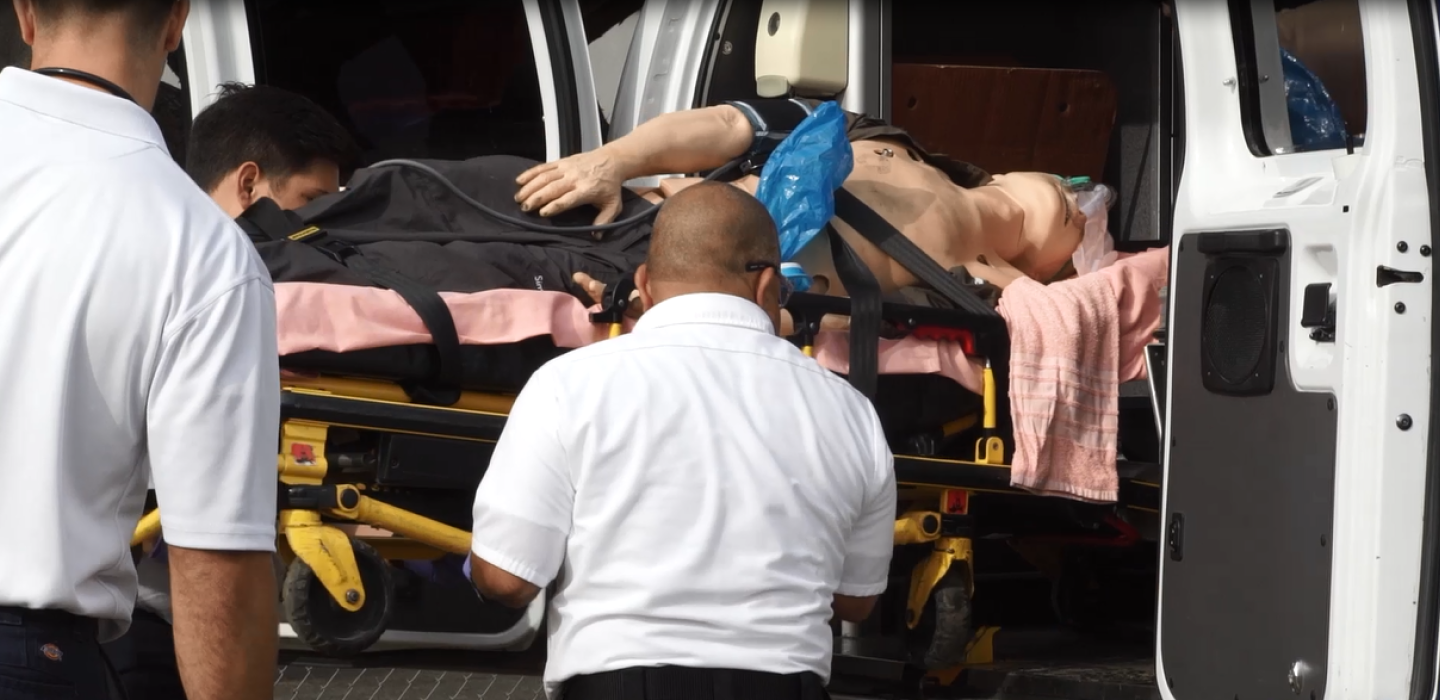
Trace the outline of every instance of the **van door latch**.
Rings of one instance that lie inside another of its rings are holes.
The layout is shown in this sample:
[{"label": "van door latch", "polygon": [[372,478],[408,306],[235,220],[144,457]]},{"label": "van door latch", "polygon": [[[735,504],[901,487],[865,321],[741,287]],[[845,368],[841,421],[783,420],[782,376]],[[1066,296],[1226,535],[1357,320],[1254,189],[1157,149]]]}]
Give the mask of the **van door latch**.
[{"label": "van door latch", "polygon": [[1335,302],[1330,299],[1331,283],[1314,283],[1306,286],[1304,290],[1301,320],[1302,327],[1311,329],[1310,338],[1317,342],[1335,342],[1336,316]]},{"label": "van door latch", "polygon": [[1418,283],[1424,281],[1424,275],[1420,272],[1407,271],[1399,270],[1382,265],[1377,267],[1377,276],[1376,281],[1377,287],[1382,288],[1391,284],[1400,283]]},{"label": "van door latch", "polygon": [[1166,539],[1169,556],[1171,560],[1178,562],[1183,560],[1184,552],[1184,518],[1183,513],[1172,513],[1167,529]]}]

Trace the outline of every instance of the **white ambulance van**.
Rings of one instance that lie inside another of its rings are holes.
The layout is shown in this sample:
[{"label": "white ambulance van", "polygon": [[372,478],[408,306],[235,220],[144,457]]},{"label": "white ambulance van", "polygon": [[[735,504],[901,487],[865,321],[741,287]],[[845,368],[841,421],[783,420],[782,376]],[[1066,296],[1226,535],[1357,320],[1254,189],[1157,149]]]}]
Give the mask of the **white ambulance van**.
[{"label": "white ambulance van", "polygon": [[[999,529],[977,540],[972,582],[975,599],[922,627],[905,615],[921,567],[898,555],[895,585],[874,621],[838,631],[836,672],[968,683],[1015,696],[1079,696],[1059,679],[1134,686],[1139,698],[1436,698],[1440,634],[1440,493],[1431,358],[1438,342],[1432,265],[1440,210],[1440,73],[1434,0],[1120,0],[1116,2],[889,0],[237,0],[195,3],[172,81],[192,115],[224,81],[258,82],[301,91],[332,111],[357,135],[370,162],[392,157],[462,158],[502,152],[545,161],[595,147],[662,113],[781,93],[829,100],[909,129],[924,145],[996,171],[1032,170],[1093,177],[1117,190],[1109,228],[1120,250],[1170,246],[1168,323],[1151,356],[1151,382],[1130,393],[1127,502],[1097,521],[1126,523],[1125,554],[1085,555],[1087,576],[1039,565]],[[417,576],[398,585],[396,612],[375,650],[428,649],[510,652],[542,642],[543,600],[524,611],[487,610],[465,614]],[[934,648],[936,629],[966,632],[949,668],[917,668],[915,652]],[[1039,630],[1070,629],[1067,646],[1033,645]],[[183,140],[184,116],[168,128]],[[901,472],[902,485],[928,479]]]}]

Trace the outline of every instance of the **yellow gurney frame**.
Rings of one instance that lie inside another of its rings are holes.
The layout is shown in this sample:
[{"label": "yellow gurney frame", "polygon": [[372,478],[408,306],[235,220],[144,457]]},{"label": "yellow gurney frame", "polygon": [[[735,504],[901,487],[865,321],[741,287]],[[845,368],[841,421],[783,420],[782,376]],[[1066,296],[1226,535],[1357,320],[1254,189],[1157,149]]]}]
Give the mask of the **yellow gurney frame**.
[{"label": "yellow gurney frame", "polygon": [[[368,495],[368,483],[348,483],[332,471],[327,451],[332,429],[351,429],[386,434],[485,443],[497,440],[514,397],[468,391],[450,408],[413,404],[399,384],[337,377],[284,379],[282,422],[277,467],[281,489],[277,547],[289,567],[281,600],[299,637],[317,650],[337,656],[361,652],[382,635],[390,606],[388,578],[377,592],[366,585],[366,572],[387,566],[386,559],[432,559],[446,554],[469,555],[471,533]],[[966,518],[972,492],[1009,492],[1004,438],[1000,437],[996,379],[988,361],[984,369],[983,414],[955,420],[940,430],[944,437],[959,435],[981,424],[973,461],[896,455],[897,483],[909,493],[908,508],[896,518],[894,536],[895,545],[932,545],[923,559],[912,570],[906,597],[906,627],[913,632],[936,624],[933,599],[939,590],[966,605],[974,587],[973,552],[969,532],[948,531],[945,524]],[[943,683],[950,683],[965,665],[990,662],[994,628],[948,630],[942,649],[925,641],[921,664]],[[329,624],[354,617],[356,629],[321,629],[305,608],[323,601],[350,615],[328,615]],[[147,542],[160,533],[159,510],[145,514],[136,530],[133,543]],[[593,316],[613,337],[621,333],[622,308]],[[388,531],[388,538],[348,534],[339,523],[352,523]],[[802,350],[810,356],[819,318],[800,329]],[[308,583],[320,585],[327,596],[296,595]]]},{"label": "yellow gurney frame", "polygon": [[[318,580],[336,607],[357,614],[373,601],[361,575],[367,556],[381,565],[389,558],[435,558],[445,553],[469,555],[471,533],[367,495],[367,484],[334,482],[326,450],[330,430],[337,428],[401,432],[453,440],[494,441],[514,397],[468,392],[455,407],[445,408],[410,404],[399,386],[386,382],[349,379],[286,379],[283,393],[288,410],[282,422],[277,469],[283,496],[277,526],[278,546],[290,569],[287,579],[304,576]],[[944,514],[962,513],[968,494],[964,490],[942,489],[936,511],[910,510],[895,521],[896,544],[934,543],[933,553],[914,570],[909,594],[907,624],[914,629],[932,590],[956,562],[966,567],[965,580],[973,581],[969,538],[942,536],[940,524]],[[984,428],[989,435],[978,440],[976,464],[1000,465],[996,457],[1004,450],[1000,438],[994,435],[994,382],[987,370]],[[381,629],[350,633],[355,643],[330,640],[323,649],[336,654],[354,653],[378,639]],[[134,545],[154,539],[160,532],[160,510],[147,512],[134,533]],[[341,530],[335,521],[371,526],[393,533],[392,537],[355,537]],[[490,424],[463,436],[441,426],[459,422]],[[312,407],[322,401],[349,409],[326,416]],[[296,630],[303,637],[325,636],[327,630]],[[376,420],[380,417],[397,415],[424,417],[406,420]],[[950,429],[958,431],[973,426],[973,421],[955,423]],[[387,607],[390,601],[372,602]]]}]

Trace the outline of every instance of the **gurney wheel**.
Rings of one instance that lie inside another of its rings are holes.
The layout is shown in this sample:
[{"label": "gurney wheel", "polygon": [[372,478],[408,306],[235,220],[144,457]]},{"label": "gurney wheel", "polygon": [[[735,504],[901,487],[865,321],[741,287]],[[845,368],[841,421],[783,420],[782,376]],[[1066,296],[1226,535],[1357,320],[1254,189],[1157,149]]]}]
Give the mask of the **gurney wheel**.
[{"label": "gurney wheel", "polygon": [[973,637],[973,626],[968,567],[956,562],[934,587],[914,629],[906,637],[907,653],[911,664],[927,670],[951,669],[966,660],[968,647]]},{"label": "gurney wheel", "polygon": [[360,653],[375,643],[386,629],[392,610],[394,595],[389,566],[370,545],[352,538],[350,542],[365,592],[364,604],[358,611],[348,612],[337,604],[308,564],[297,556],[289,566],[282,591],[282,606],[299,640],[321,653],[333,656],[348,656]]}]

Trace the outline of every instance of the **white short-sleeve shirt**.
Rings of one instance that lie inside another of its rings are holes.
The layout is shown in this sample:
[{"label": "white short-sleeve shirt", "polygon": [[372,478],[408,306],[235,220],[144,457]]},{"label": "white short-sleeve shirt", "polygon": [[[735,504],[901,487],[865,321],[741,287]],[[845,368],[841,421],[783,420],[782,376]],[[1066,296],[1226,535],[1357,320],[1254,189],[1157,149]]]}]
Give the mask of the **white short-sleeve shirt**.
[{"label": "white short-sleeve shirt", "polygon": [[0,553],[0,605],[62,609],[102,620],[101,639],[117,637],[127,626],[137,593],[129,545],[152,473],[168,543],[195,549],[274,551],[276,493],[275,455],[279,387],[273,292],[267,272],[242,232],[172,161],[152,116],[128,99],[9,67],[0,73],[0,281],[0,463],[0,530],[8,534]]},{"label": "white short-sleeve shirt", "polygon": [[474,512],[473,551],[478,557],[542,588],[559,580],[551,605],[546,688],[552,695],[567,677],[637,666],[671,665],[744,669],[779,673],[814,672],[828,680],[832,653],[832,595],[877,596],[886,589],[896,507],[893,459],[872,406],[865,397],[776,334],[760,307],[736,296],[694,293],[665,301],[648,310],[630,334],[571,352],[541,367],[519,395],[478,491]]}]

